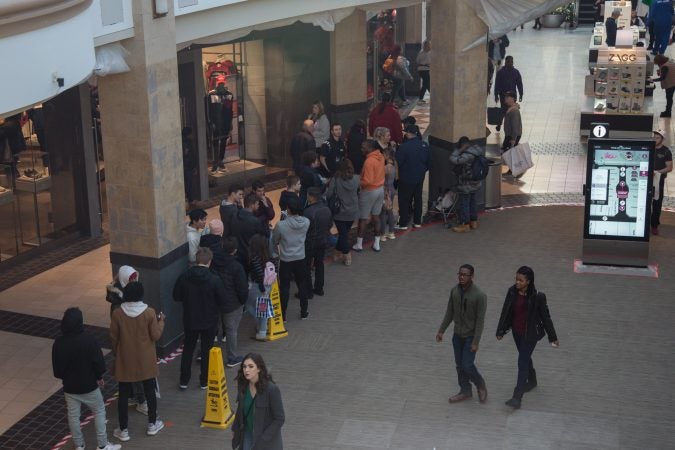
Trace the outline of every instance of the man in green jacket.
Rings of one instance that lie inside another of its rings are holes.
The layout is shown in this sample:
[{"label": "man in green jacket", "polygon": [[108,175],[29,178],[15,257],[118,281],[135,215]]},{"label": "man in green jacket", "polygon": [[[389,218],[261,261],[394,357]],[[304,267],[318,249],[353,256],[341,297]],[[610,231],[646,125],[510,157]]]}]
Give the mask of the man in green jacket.
[{"label": "man in green jacket", "polygon": [[436,336],[436,341],[441,342],[445,331],[454,319],[455,325],[452,341],[453,345],[460,392],[449,398],[449,403],[455,403],[472,398],[472,388],[470,382],[474,383],[477,388],[480,402],[484,403],[487,398],[487,390],[485,381],[474,364],[475,357],[483,330],[487,302],[485,294],[473,283],[474,269],[470,264],[464,264],[459,268],[458,277],[459,282],[451,291],[445,316]]}]

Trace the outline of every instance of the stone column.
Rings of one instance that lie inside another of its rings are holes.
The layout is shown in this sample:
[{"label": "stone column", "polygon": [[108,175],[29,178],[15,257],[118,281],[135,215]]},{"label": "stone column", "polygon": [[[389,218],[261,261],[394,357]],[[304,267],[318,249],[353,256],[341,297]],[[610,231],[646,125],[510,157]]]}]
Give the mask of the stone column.
[{"label": "stone column", "polygon": [[432,164],[429,181],[429,198],[434,199],[453,185],[454,175],[449,163],[448,157],[454,145],[461,136],[467,136],[473,141],[484,146],[486,123],[487,54],[485,45],[480,45],[468,51],[461,50],[483,36],[486,40],[487,26],[477,16],[466,0],[434,0],[431,9],[431,24],[430,37],[434,54],[431,75],[431,94],[429,140],[432,151]]},{"label": "stone column", "polygon": [[182,311],[172,300],[171,295],[175,279],[187,267],[187,259],[177,63],[173,2],[169,2],[171,12],[165,17],[153,18],[152,0],[133,1],[133,11],[135,36],[122,42],[130,54],[127,60],[130,72],[99,78],[99,90],[106,177],[107,200],[110,219],[111,262],[115,274],[120,265],[126,264],[135,267],[145,288],[145,302],[167,315],[167,325],[159,344],[160,349],[168,349],[182,334]]},{"label": "stone column", "polygon": [[367,93],[366,52],[367,48],[366,19],[365,10],[355,10],[352,14],[337,24],[334,32],[330,33],[330,91],[331,104],[328,110],[331,123],[341,123],[343,128],[343,137],[356,119],[366,119],[368,112]]}]

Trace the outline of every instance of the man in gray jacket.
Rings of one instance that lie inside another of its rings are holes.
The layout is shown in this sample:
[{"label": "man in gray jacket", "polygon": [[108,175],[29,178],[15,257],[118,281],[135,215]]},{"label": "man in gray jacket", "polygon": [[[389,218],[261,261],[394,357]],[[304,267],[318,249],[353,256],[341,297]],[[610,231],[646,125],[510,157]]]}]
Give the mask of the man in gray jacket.
[{"label": "man in gray jacket", "polygon": [[310,222],[307,218],[302,216],[302,206],[299,198],[290,198],[287,205],[288,214],[285,220],[279,221],[273,231],[272,239],[274,246],[279,246],[280,263],[279,270],[279,285],[282,314],[285,322],[287,318],[287,309],[289,298],[291,274],[294,278],[298,288],[301,308],[301,321],[309,317],[308,308],[308,272],[305,260],[305,241]]},{"label": "man in gray jacket", "polygon": [[522,134],[522,124],[519,105],[516,101],[516,94],[512,90],[503,95],[506,107],[506,111],[504,119],[504,128],[505,136],[502,148],[503,152],[517,145],[518,144]]},{"label": "man in gray jacket", "polygon": [[475,157],[481,155],[483,151],[479,146],[471,144],[468,137],[462,136],[458,142],[457,147],[449,157],[450,161],[455,167],[455,172],[458,181],[456,189],[459,195],[458,206],[458,225],[451,229],[455,232],[467,232],[478,227],[475,197],[475,192],[479,190],[481,184],[481,180],[473,180],[471,167]]},{"label": "man in gray jacket", "polygon": [[485,381],[474,364],[476,354],[478,350],[483,329],[487,303],[486,296],[473,282],[474,268],[468,264],[463,264],[458,271],[458,283],[451,291],[444,319],[436,335],[436,341],[441,342],[445,331],[452,321],[456,322],[452,340],[460,390],[459,393],[449,398],[449,403],[455,403],[472,398],[472,391],[471,382],[476,385],[481,403],[485,402],[487,398],[487,390]]}]

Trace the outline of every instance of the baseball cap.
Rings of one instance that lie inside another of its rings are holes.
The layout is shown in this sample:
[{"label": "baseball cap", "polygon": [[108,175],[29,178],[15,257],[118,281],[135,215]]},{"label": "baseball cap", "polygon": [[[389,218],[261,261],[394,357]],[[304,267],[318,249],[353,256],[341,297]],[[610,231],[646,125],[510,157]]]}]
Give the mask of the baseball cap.
[{"label": "baseball cap", "polygon": [[658,130],[654,130],[653,133],[656,134],[660,135],[661,137],[665,139],[665,131],[662,129],[656,129]]},{"label": "baseball cap", "polygon": [[407,124],[404,128],[404,132],[407,133],[415,134],[419,134],[419,128],[417,125],[411,124]]}]

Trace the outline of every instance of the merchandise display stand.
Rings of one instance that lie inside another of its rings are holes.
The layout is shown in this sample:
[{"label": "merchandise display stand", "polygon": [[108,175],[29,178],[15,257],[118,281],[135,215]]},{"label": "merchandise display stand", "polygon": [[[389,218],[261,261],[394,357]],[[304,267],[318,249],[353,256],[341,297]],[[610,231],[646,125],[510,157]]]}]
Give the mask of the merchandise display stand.
[{"label": "merchandise display stand", "polygon": [[0,250],[0,262],[10,258],[18,253],[19,249],[18,226],[16,210],[16,196],[13,191],[14,167],[10,164],[0,164],[0,210],[3,218],[12,217],[14,232],[14,254],[7,253],[11,251],[5,243]]},{"label": "merchandise display stand", "polygon": [[590,123],[599,122],[608,123],[614,137],[639,137],[651,133],[653,125],[653,117],[650,98],[646,103],[645,96],[647,69],[646,51],[643,47],[623,48],[609,48],[605,47],[598,50],[598,61],[594,72],[594,95],[589,97],[581,110],[580,131],[580,136],[589,136]]},{"label": "merchandise display stand", "polygon": [[[49,168],[47,167],[45,158],[47,153],[35,150],[27,150],[20,153],[17,168],[19,175],[15,180],[15,191],[20,192],[27,192],[32,194],[36,233],[35,239],[25,239],[23,226],[20,220],[20,231],[22,244],[32,246],[39,246],[49,240],[42,236],[40,224],[38,196],[40,193],[51,190],[52,183]],[[18,198],[17,204],[19,216],[21,216],[21,198]]]}]

